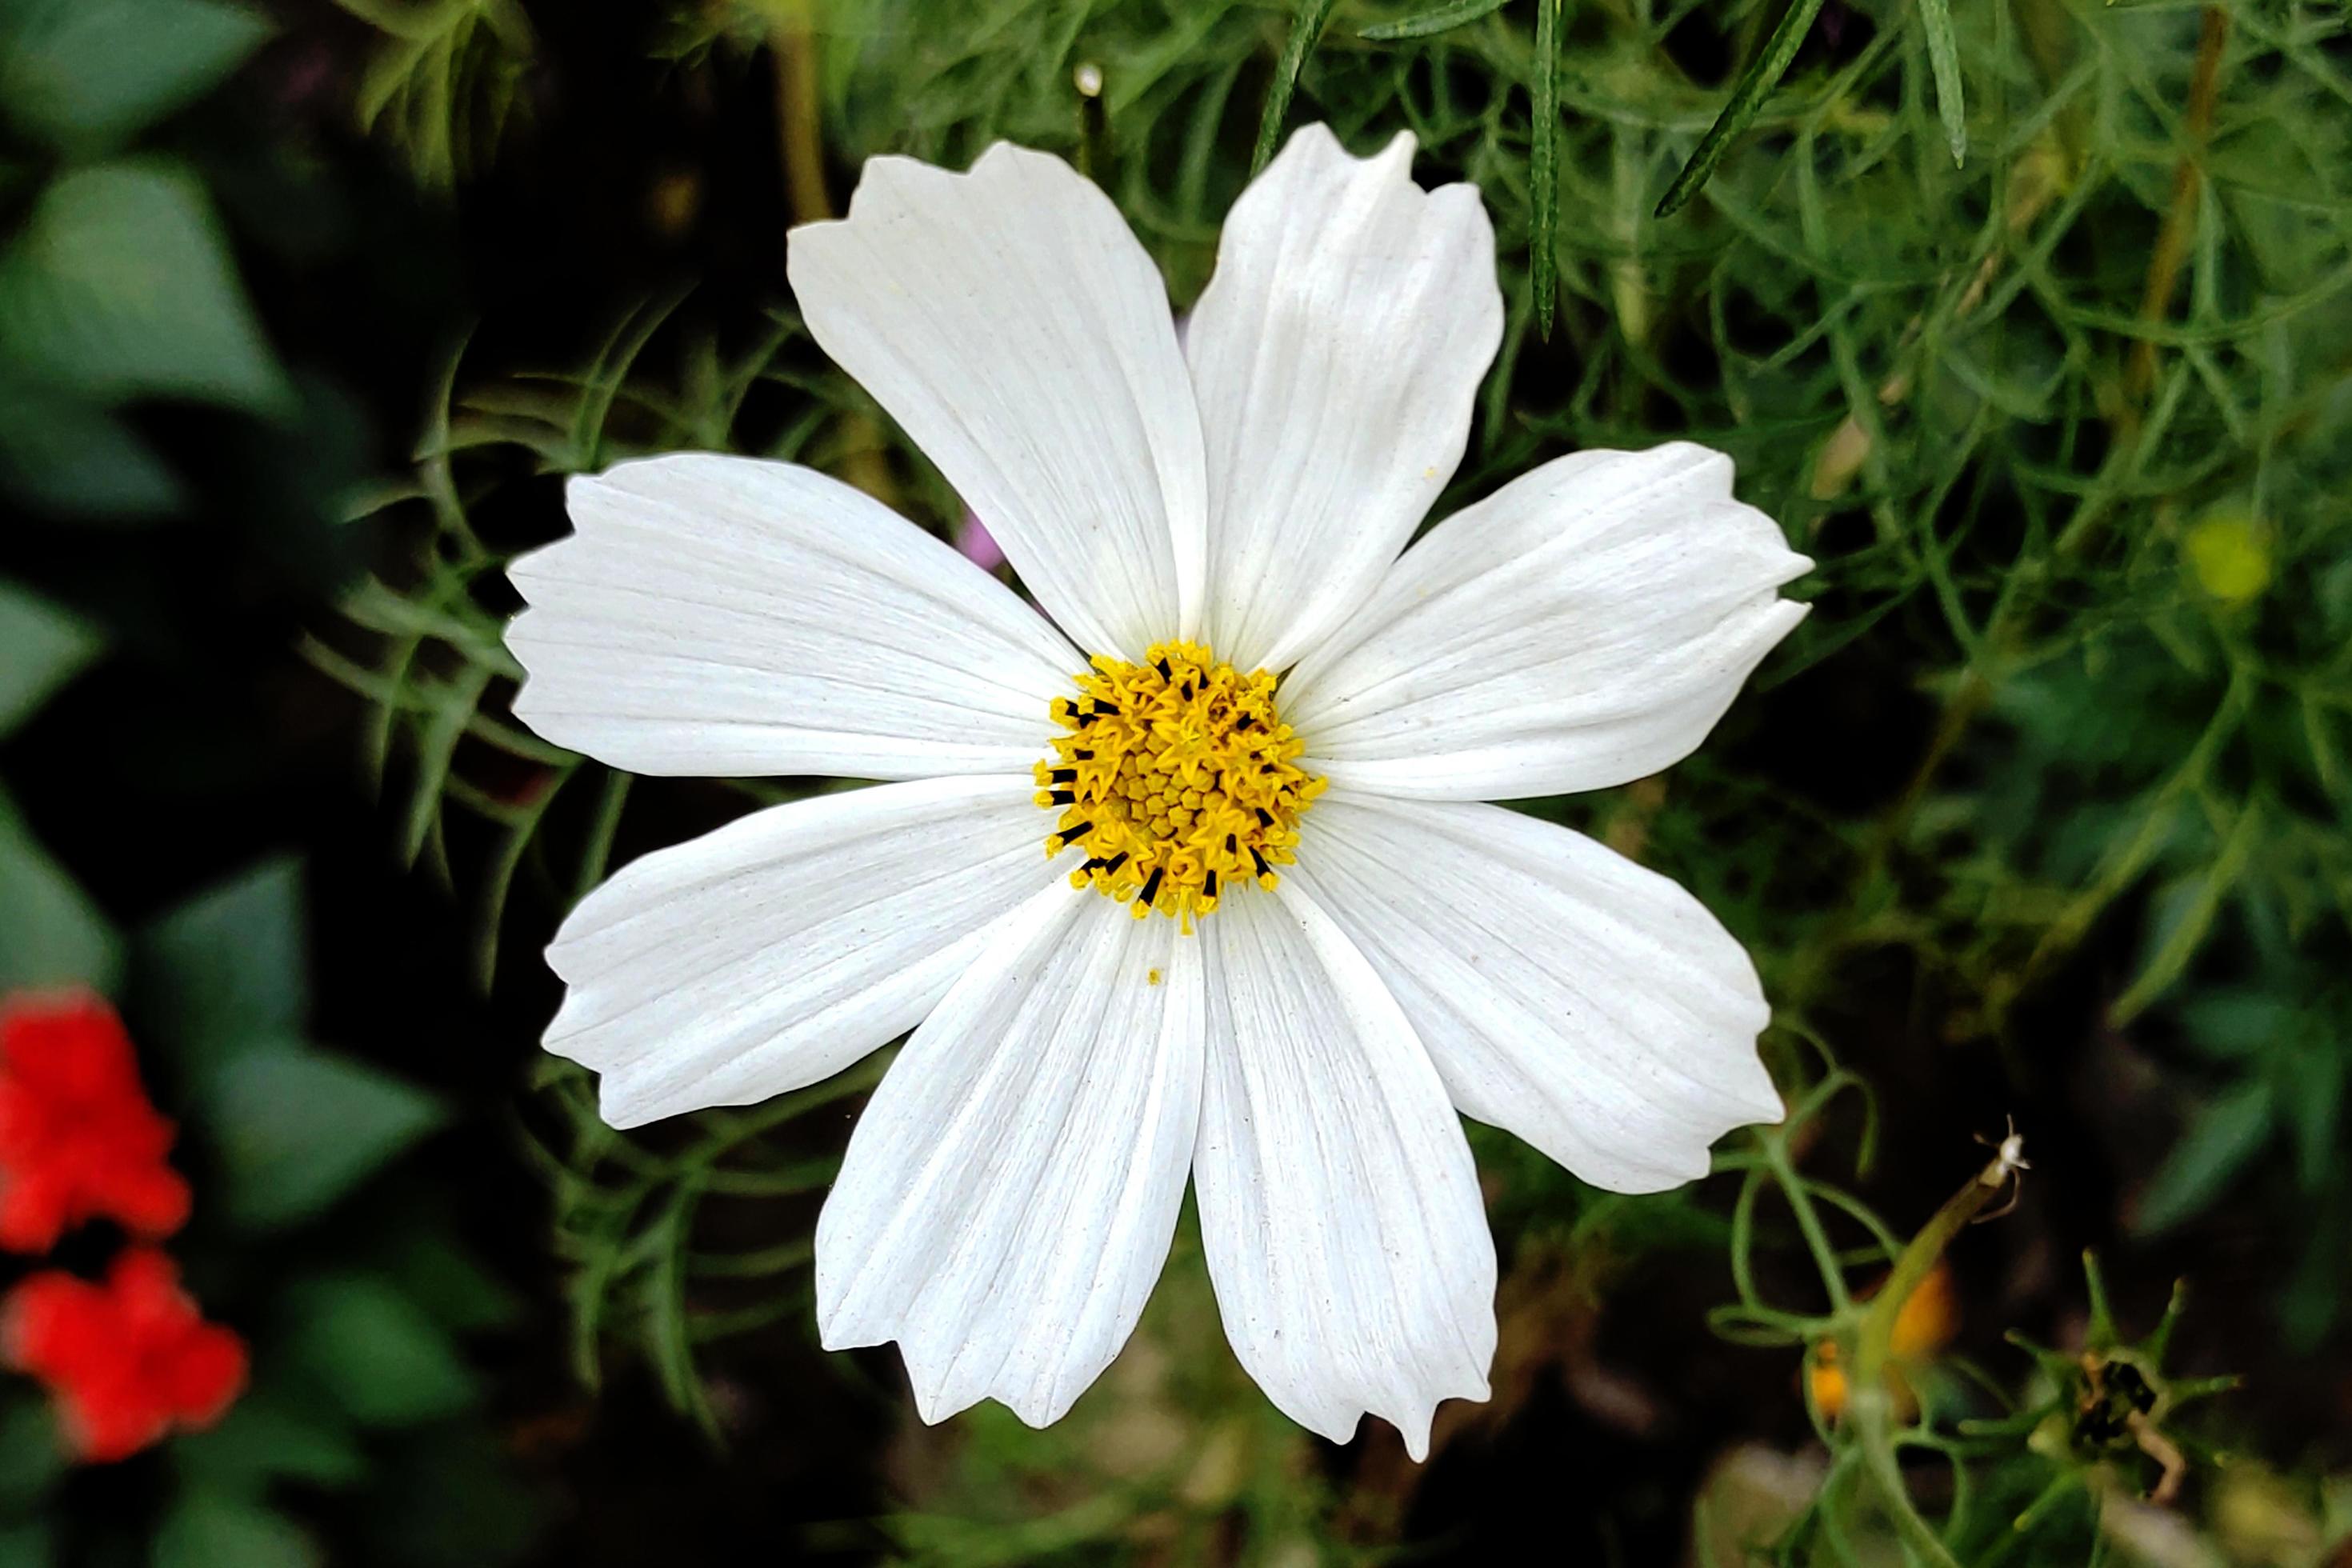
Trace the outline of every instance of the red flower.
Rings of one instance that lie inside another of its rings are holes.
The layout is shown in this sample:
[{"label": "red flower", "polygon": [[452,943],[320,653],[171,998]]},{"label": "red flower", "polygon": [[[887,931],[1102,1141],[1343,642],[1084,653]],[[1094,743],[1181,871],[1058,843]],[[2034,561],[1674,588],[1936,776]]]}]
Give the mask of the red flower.
[{"label": "red flower", "polygon": [[131,1456],[174,1429],[202,1428],[220,1417],[243,1389],[247,1366],[245,1342],[230,1330],[204,1321],[197,1304],[178,1286],[176,1267],[163,1252],[135,1246],[117,1255],[103,1287],[53,1269],[23,1279],[0,1304],[0,1357],[47,1384],[55,1396],[68,1439],[81,1459],[104,1463]]},{"label": "red flower", "polygon": [[71,1226],[99,1215],[110,1216],[138,1236],[152,1239],[171,1234],[185,1221],[191,1202],[187,1183],[164,1162],[174,1131],[145,1097],[133,1048],[118,1017],[103,1000],[87,993],[20,995],[0,1005],[0,1248],[43,1253]]}]

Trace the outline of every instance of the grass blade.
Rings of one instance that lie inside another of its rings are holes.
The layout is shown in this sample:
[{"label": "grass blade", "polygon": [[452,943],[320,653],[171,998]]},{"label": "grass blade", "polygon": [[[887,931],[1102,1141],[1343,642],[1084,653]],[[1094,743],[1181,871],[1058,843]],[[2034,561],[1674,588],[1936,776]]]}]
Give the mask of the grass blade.
[{"label": "grass blade", "polygon": [[1383,42],[1413,39],[1433,36],[1483,18],[1502,8],[1509,0],[1454,0],[1451,3],[1408,17],[1373,25],[1361,29],[1357,36],[1363,40]]},{"label": "grass blade", "polygon": [[1271,157],[1288,110],[1297,78],[1308,54],[1325,28],[1338,0],[1297,0],[1292,28],[1276,65],[1276,74],[1268,92],[1252,165],[1253,177],[1263,170]]},{"label": "grass blade", "polygon": [[1795,0],[1769,39],[1764,51],[1736,84],[1730,100],[1659,203],[1653,216],[1663,219],[1680,210],[1702,186],[1736,137],[1757,117],[1769,95],[1787,72],[1824,0]]},{"label": "grass blade", "polygon": [[1964,161],[1967,140],[1964,97],[1949,0],[1918,0],[1920,16],[1926,30],[1930,66],[1937,94],[1939,118],[1956,165]]},{"label": "grass blade", "polygon": [[1530,84],[1533,111],[1530,161],[1530,281],[1538,335],[1548,342],[1553,321],[1557,295],[1556,254],[1559,195],[1558,153],[1560,118],[1558,97],[1558,34],[1560,0],[1538,0],[1533,79]]}]

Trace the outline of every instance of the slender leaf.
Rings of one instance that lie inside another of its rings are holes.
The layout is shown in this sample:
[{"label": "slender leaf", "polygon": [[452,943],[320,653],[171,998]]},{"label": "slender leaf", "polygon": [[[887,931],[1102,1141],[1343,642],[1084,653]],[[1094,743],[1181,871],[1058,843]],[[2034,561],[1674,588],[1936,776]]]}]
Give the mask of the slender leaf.
[{"label": "slender leaf", "polygon": [[2149,1184],[2138,1205],[2135,1227],[2143,1236],[2160,1232],[2200,1211],[2261,1148],[2272,1128],[2273,1098],[2268,1083],[2257,1080],[2242,1084],[2209,1104],[2179,1142]]},{"label": "slender leaf", "polygon": [[1539,336],[1549,339],[1556,308],[1559,194],[1558,149],[1561,121],[1558,99],[1558,37],[1560,0],[1538,0],[1535,50],[1531,67],[1532,132],[1530,163],[1530,285]]},{"label": "slender leaf", "polygon": [[1655,217],[1668,217],[1684,206],[1705,183],[1729,147],[1729,142],[1750,124],[1793,61],[1824,0],[1795,0],[1769,37],[1763,52],[1736,84],[1730,100],[1655,207]]},{"label": "slender leaf", "polygon": [[1939,118],[1956,165],[1964,162],[1967,138],[1963,89],[1949,0],[1918,0],[1919,12],[1926,33],[1931,70],[1937,92]]},{"label": "slender leaf", "polygon": [[2142,972],[2111,1005],[2109,1016],[2114,1026],[2121,1028],[2180,977],[2200,948],[2224,902],[2243,872],[2258,841],[2262,814],[2256,803],[2250,801],[2242,808],[2236,821],[2210,865],[2186,897],[2174,921]]},{"label": "slender leaf", "polygon": [[1367,26],[1357,34],[1361,39],[1384,42],[1415,39],[1437,35],[1481,19],[1501,9],[1510,0],[1454,0],[1449,4],[1407,17]]},{"label": "slender leaf", "polygon": [[1277,61],[1275,77],[1268,92],[1252,165],[1253,174],[1264,169],[1273,153],[1286,119],[1298,76],[1307,58],[1325,28],[1338,0],[1297,0],[1292,28]]}]

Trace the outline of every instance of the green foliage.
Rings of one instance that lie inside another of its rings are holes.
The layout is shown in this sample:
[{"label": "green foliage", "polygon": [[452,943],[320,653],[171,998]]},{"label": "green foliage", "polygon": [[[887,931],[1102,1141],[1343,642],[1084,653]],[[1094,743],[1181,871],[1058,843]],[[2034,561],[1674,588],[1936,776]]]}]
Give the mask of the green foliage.
[{"label": "green foliage", "polygon": [[19,587],[0,579],[0,738],[5,736],[95,658],[104,644],[102,635],[79,617]]},{"label": "green foliage", "polygon": [[519,79],[530,56],[534,37],[526,13],[515,0],[334,0],[339,5],[384,35],[360,88],[356,105],[362,128],[383,132],[401,148],[420,181],[447,187],[491,155],[515,110]]},{"label": "green foliage", "polygon": [[0,789],[0,990],[80,984],[105,989],[116,981],[121,963],[119,940],[101,911],[32,835],[5,789]]},{"label": "green foliage", "polygon": [[[418,1449],[468,1444],[481,1396],[462,1338],[510,1321],[511,1300],[412,1196],[393,1223],[352,1214],[408,1149],[445,1120],[438,1101],[400,1078],[306,1042],[310,994],[302,866],[281,858],[262,862],[160,914],[133,942],[133,1030],[176,1083],[184,1140],[178,1156],[199,1194],[195,1229],[176,1241],[211,1310],[234,1321],[252,1340],[252,1384],[216,1427],[174,1439],[166,1449],[177,1489],[151,1544],[152,1562],[214,1568],[326,1561],[296,1500],[303,1489],[390,1499]],[[471,1562],[504,1562],[519,1543],[507,1539],[530,1512],[498,1460],[474,1455],[504,1512]],[[452,1558],[369,1559],[425,1563]],[[217,1295],[203,1280],[231,1283]]]},{"label": "green foliage", "polygon": [[0,0],[0,112],[17,128],[63,149],[102,149],[143,129],[213,89],[257,48],[271,29],[257,12],[211,0]]},{"label": "green foliage", "polygon": [[292,392],[257,322],[205,186],[179,160],[123,150],[159,121],[213,89],[258,47],[270,28],[257,13],[215,0],[0,0],[0,129],[41,143],[45,156],[28,167],[0,160],[0,493],[13,492],[45,511],[75,518],[145,518],[173,511],[185,499],[175,477],[119,415],[125,405],[146,399],[190,399],[274,417],[290,409]]},{"label": "green foliage", "polygon": [[[119,975],[121,957],[117,937],[102,912],[31,833],[5,787],[0,787],[0,990],[77,984],[108,987]],[[101,634],[79,617],[24,589],[0,579],[0,740],[19,725],[99,656],[105,643]]]},{"label": "green foliage", "polygon": [[166,912],[142,935],[139,968],[144,1015],[154,1019],[153,1039],[173,1053],[217,1154],[217,1200],[232,1223],[257,1231],[275,1231],[317,1217],[443,1121],[442,1107],[416,1088],[358,1061],[309,1047],[300,1035],[309,1003],[299,864],[282,858],[261,864]]},{"label": "green foliage", "polygon": [[1368,41],[1392,42],[1432,37],[1479,19],[1502,9],[1511,0],[1455,0],[1449,4],[1389,22],[1377,23],[1359,29],[1358,37]]},{"label": "green foliage", "polygon": [[[711,1208],[736,1210],[731,1234],[772,1235],[776,1212],[826,1188],[837,1169],[837,1155],[796,1156],[779,1136],[808,1114],[868,1090],[887,1066],[886,1056],[745,1112],[705,1112],[696,1137],[681,1146],[658,1151],[603,1124],[584,1073],[553,1066],[546,1073],[559,1119],[557,1135],[534,1148],[554,1187],[558,1251],[572,1267],[570,1289],[575,1371],[592,1387],[600,1381],[604,1345],[610,1340],[633,1341],[655,1372],[667,1398],[715,1437],[719,1428],[697,1363],[701,1346],[805,1314],[812,1298],[803,1277],[813,1251],[804,1235],[721,1249],[708,1243],[702,1223]],[[746,1206],[767,1213],[765,1220],[744,1215]]]},{"label": "green foliage", "polygon": [[300,863],[289,857],[264,861],[215,888],[199,892],[163,914],[142,932],[142,989],[156,1038],[177,1055],[187,1070],[200,1075],[212,1071],[255,1038],[289,1038],[299,1032],[310,1006]]},{"label": "green foliage", "polygon": [[365,1477],[369,1461],[355,1435],[331,1419],[323,1419],[282,1395],[265,1392],[241,1397],[216,1426],[176,1439],[172,1449],[175,1467],[197,1492],[252,1496],[263,1494],[273,1479],[280,1478],[326,1489],[345,1488]]},{"label": "green foliage", "polygon": [[28,1511],[61,1476],[67,1466],[55,1432],[53,1414],[45,1403],[27,1397],[14,1396],[0,1400],[0,1517],[13,1517]]},{"label": "green foliage", "polygon": [[163,161],[112,162],[74,171],[52,184],[34,205],[24,231],[0,258],[0,351],[27,381],[60,395],[109,404],[142,396],[178,396],[266,412],[283,409],[291,395],[253,316],[202,186],[189,172]]},{"label": "green foliage", "polygon": [[292,1364],[326,1393],[344,1415],[362,1427],[409,1426],[446,1418],[466,1409],[477,1396],[476,1382],[443,1329],[392,1283],[355,1273],[304,1283],[287,1292],[283,1301],[286,1353]]},{"label": "green foliage", "polygon": [[1706,182],[1736,137],[1748,129],[1764,109],[1768,98],[1794,60],[1822,7],[1822,0],[1793,0],[1770,37],[1763,52],[1741,77],[1724,109],[1658,203],[1654,216],[1663,219],[1678,212]]},{"label": "green foliage", "polygon": [[2273,1108],[2269,1085],[2258,1080],[2240,1084],[2201,1110],[2143,1194],[2137,1218],[2141,1228],[2152,1232],[2167,1228],[2204,1205],[2255,1155],[2270,1131]]},{"label": "green foliage", "polygon": [[153,1568],[315,1568],[324,1561],[316,1545],[281,1515],[236,1497],[198,1491],[185,1493],[164,1519],[155,1539],[150,1562]]},{"label": "green foliage", "polygon": [[[507,557],[482,542],[465,499],[479,488],[471,474],[495,472],[519,457],[547,475],[598,469],[632,450],[722,446],[744,401],[761,380],[804,383],[782,363],[785,348],[802,338],[797,322],[780,319],[739,362],[724,363],[705,344],[693,350],[686,385],[667,389],[630,381],[637,361],[669,313],[666,305],[634,313],[582,373],[532,378],[457,400],[455,361],[417,450],[415,480],[376,498],[379,511],[421,521],[408,531],[414,552],[392,578],[371,578],[344,601],[345,616],[373,641],[358,658],[323,638],[304,649],[318,667],[370,701],[364,764],[376,787],[392,797],[403,858],[456,881],[451,843],[470,824],[487,825],[492,840],[478,869],[477,975],[487,987],[497,971],[509,895],[527,867],[568,903],[602,880],[629,792],[629,780],[545,742],[499,711],[522,671],[503,645],[504,612],[490,607]],[[772,455],[803,457],[857,398],[835,384],[822,405],[793,424]],[[548,845],[544,829],[570,807],[575,845]],[[607,426],[619,421],[635,426],[638,442],[625,444]],[[772,789],[743,784],[747,799],[778,799]]]},{"label": "green foliage", "polygon": [[348,1060],[282,1042],[250,1045],[224,1065],[209,1084],[204,1110],[220,1151],[221,1201],[236,1224],[269,1230],[306,1220],[322,1212],[395,1155],[438,1125],[444,1113],[433,1100],[396,1079]]}]

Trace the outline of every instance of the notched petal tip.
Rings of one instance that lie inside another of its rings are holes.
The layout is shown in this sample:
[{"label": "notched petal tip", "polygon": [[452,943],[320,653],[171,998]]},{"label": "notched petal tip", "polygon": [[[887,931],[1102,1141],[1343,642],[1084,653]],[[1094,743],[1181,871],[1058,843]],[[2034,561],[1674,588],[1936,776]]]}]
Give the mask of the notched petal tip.
[{"label": "notched petal tip", "polygon": [[1291,161],[1311,161],[1332,164],[1345,163],[1368,169],[1377,167],[1382,174],[1409,179],[1411,161],[1417,150],[1417,141],[1412,130],[1400,128],[1378,152],[1360,155],[1350,152],[1328,122],[1319,121],[1303,124],[1291,133],[1266,170]]}]

